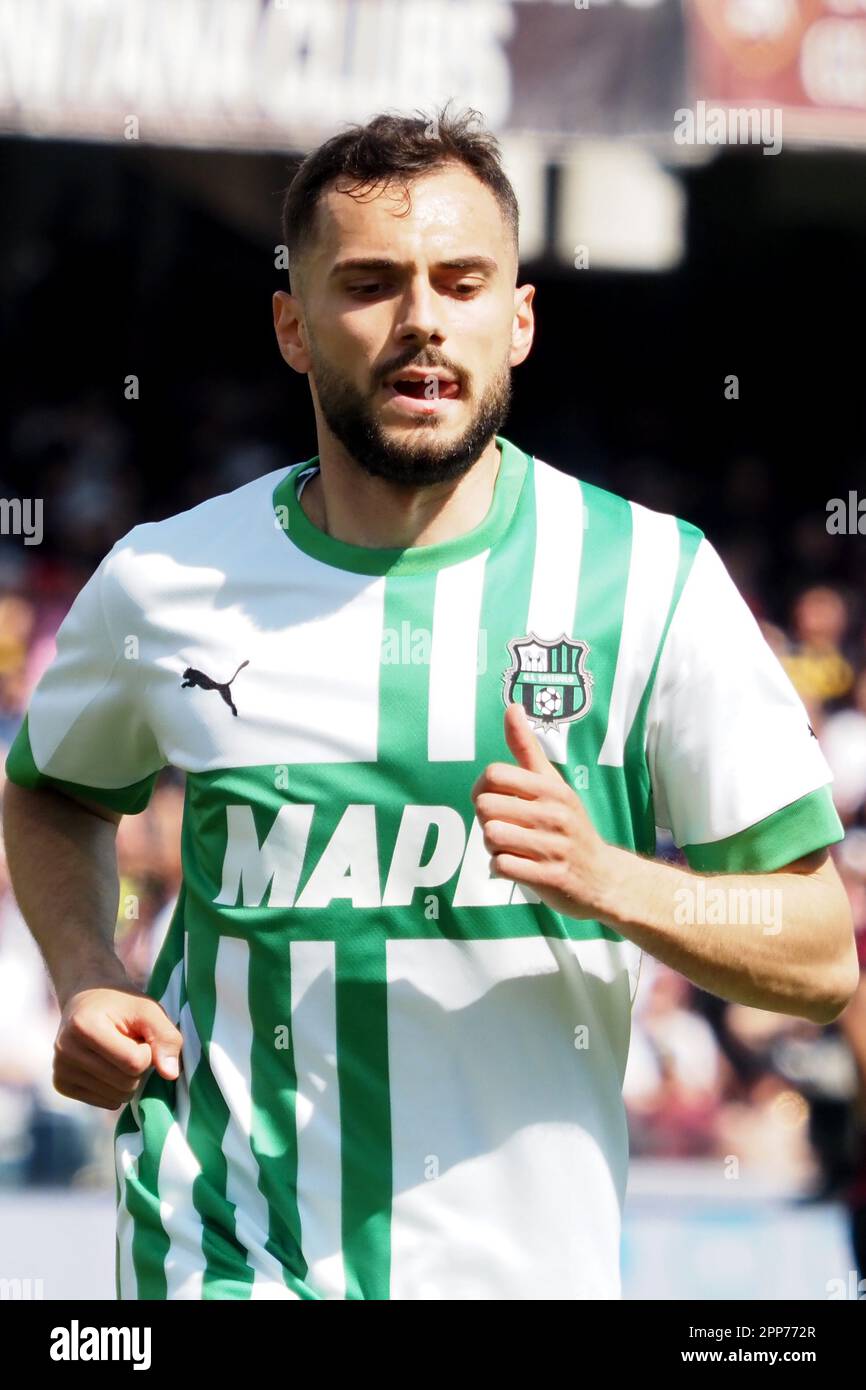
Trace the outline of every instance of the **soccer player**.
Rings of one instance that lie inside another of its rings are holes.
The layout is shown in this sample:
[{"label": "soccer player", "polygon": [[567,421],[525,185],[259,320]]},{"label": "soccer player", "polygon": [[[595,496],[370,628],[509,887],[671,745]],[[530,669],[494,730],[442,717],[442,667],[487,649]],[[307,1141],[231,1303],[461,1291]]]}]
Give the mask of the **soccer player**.
[{"label": "soccer player", "polygon": [[[388,115],[337,134],[304,160],[283,206],[291,289],[274,294],[275,335],[287,365],[310,380],[319,454],[120,538],[76,598],[7,760],[6,843],[17,899],[44,953],[62,1006],[54,1080],[60,1093],[121,1112],[116,1126],[118,1295],[125,1299],[571,1299],[620,1297],[619,1244],[628,1152],[621,1086],[643,950],[724,998],[825,1023],[839,1015],[858,981],[850,912],[827,847],[842,837],[825,763],[801,703],[710,543],[694,526],[579,481],[504,438],[512,371],[532,350],[534,288],[518,281],[517,206],[494,140],[471,111],[433,121]],[[146,994],[131,987],[111,948],[117,900],[115,823],[145,807],[161,767],[186,771],[182,891]],[[669,827],[688,867],[655,861],[656,826]]]}]

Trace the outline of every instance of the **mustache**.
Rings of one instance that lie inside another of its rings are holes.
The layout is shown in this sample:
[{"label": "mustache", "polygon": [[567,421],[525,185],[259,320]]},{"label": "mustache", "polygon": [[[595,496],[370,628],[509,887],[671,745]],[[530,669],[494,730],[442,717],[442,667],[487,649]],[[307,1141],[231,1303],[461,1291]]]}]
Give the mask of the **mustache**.
[{"label": "mustache", "polygon": [[383,384],[386,377],[391,374],[404,368],[413,368],[434,370],[438,368],[448,372],[454,376],[461,388],[468,384],[469,378],[466,373],[455,364],[444,358],[430,362],[414,354],[397,359],[383,367],[378,375],[378,385]]}]

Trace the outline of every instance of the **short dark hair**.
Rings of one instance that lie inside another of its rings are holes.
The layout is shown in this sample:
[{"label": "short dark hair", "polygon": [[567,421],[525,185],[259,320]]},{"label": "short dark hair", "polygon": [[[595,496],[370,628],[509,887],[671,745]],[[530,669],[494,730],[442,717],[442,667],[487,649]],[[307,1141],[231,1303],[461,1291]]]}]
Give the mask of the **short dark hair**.
[{"label": "short dark hair", "polygon": [[449,113],[450,100],[431,118],[420,112],[415,116],[379,114],[363,125],[356,123],[325,141],[302,161],[284,194],[282,209],[282,239],[288,251],[290,277],[314,231],[317,206],[322,192],[336,180],[351,197],[373,191],[379,184],[402,180],[408,205],[410,182],[419,176],[455,162],[465,165],[493,193],[509,226],[517,251],[519,210],[515,192],[502,167],[499,141],[483,124],[482,114],[469,107],[455,116]]}]

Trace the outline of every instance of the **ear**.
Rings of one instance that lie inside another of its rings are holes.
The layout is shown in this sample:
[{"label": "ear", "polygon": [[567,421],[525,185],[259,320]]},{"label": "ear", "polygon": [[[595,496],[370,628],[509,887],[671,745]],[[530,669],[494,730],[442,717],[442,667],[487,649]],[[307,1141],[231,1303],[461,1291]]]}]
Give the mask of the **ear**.
[{"label": "ear", "polygon": [[303,310],[299,299],[287,291],[279,290],[273,293],[273,317],[275,333],[281,355],[288,365],[301,374],[308,374],[312,365],[306,343],[306,335],[303,319]]},{"label": "ear", "polygon": [[529,284],[514,288],[514,314],[512,326],[511,347],[509,361],[512,367],[517,366],[525,360],[531,349],[534,337],[534,312],[532,307],[535,291],[535,286]]}]

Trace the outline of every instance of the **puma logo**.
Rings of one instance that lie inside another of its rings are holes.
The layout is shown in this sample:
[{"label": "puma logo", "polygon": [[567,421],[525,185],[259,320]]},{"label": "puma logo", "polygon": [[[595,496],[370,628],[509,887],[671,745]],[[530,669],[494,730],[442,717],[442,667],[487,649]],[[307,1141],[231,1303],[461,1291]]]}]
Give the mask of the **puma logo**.
[{"label": "puma logo", "polygon": [[241,669],[250,663],[246,659],[238,667],[229,681],[222,683],[215,680],[196,668],[189,667],[184,671],[181,688],[187,688],[197,686],[203,689],[219,691],[222,699],[230,708],[233,715],[237,716],[238,712],[229,692],[229,688]]}]

